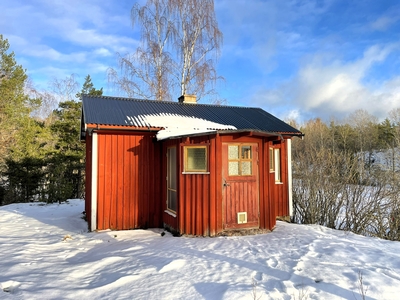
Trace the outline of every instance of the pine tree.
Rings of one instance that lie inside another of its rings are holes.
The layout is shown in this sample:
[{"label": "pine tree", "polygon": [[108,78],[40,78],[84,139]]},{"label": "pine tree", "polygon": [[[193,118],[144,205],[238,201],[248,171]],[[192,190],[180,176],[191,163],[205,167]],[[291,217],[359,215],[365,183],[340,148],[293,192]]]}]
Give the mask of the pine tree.
[{"label": "pine tree", "polygon": [[43,160],[51,146],[46,147],[51,139],[50,133],[43,123],[31,117],[29,114],[41,104],[41,100],[37,98],[30,98],[27,94],[25,90],[28,79],[24,69],[16,63],[14,52],[9,53],[9,42],[0,35],[0,205],[13,202],[30,201],[37,200],[37,194],[43,180],[44,172],[43,168],[45,164]]},{"label": "pine tree", "polygon": [[[59,202],[72,198],[82,197],[84,192],[84,159],[85,147],[79,140],[80,129],[81,103],[80,99],[82,94],[102,96],[102,90],[95,89],[89,75],[85,79],[81,92],[76,95],[77,100],[69,99],[60,103],[58,108],[53,113],[51,118],[55,120],[49,125],[43,120],[35,119],[29,115],[35,105],[40,104],[40,99],[31,99],[23,94],[17,94],[19,87],[23,92],[23,84],[26,77],[22,69],[17,65],[16,70],[20,77],[19,85],[3,85],[10,76],[4,75],[1,80],[2,88],[8,87],[6,95],[13,95],[15,112],[12,105],[7,106],[8,102],[0,102],[1,122],[8,120],[9,124],[4,124],[3,128],[8,125],[15,129],[4,150],[7,156],[4,160],[5,169],[0,174],[0,179],[4,180],[0,184],[0,205],[16,202],[28,202],[32,201]],[[4,49],[8,47],[7,43],[3,41]],[[1,74],[9,74],[5,70]]]},{"label": "pine tree", "polygon": [[78,140],[80,135],[81,101],[81,96],[85,94],[101,96],[103,92],[102,88],[97,90],[92,83],[90,75],[87,75],[81,91],[76,94],[77,101],[71,99],[60,103],[58,109],[53,112],[57,120],[51,126],[51,130],[57,137],[57,141],[55,147],[56,153],[50,158],[48,166],[49,170],[49,198],[53,201],[63,201],[69,198],[79,198],[83,196],[84,188],[84,181],[83,177],[85,150],[85,145]]},{"label": "pine tree", "polygon": [[94,96],[102,96],[103,92],[103,88],[101,88],[98,90],[95,88],[92,82],[90,75],[88,75],[85,77],[85,81],[82,87],[82,91],[76,94],[76,98],[80,99],[80,101],[83,94]]},{"label": "pine tree", "polygon": [[27,78],[25,71],[21,66],[16,63],[14,52],[8,53],[10,45],[9,46],[8,40],[3,38],[3,35],[0,34],[0,170],[4,165],[5,160],[9,155],[9,149],[15,144],[16,140],[15,138],[18,132],[23,128],[25,123],[29,117],[30,109],[32,107],[33,101],[25,94],[24,89]]}]

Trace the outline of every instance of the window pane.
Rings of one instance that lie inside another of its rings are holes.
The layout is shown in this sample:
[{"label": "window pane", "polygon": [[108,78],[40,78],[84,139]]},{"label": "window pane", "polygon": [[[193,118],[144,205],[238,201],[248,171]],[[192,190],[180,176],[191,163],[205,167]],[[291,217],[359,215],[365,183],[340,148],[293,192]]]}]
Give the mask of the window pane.
[{"label": "window pane", "polygon": [[239,159],[239,146],[229,146],[228,149],[228,156],[229,160]]},{"label": "window pane", "polygon": [[269,157],[270,171],[274,171],[275,170],[274,161],[274,153],[273,148],[270,148],[269,151]]},{"label": "window pane", "polygon": [[235,175],[239,175],[239,162],[229,162],[229,174],[230,176]]},{"label": "window pane", "polygon": [[251,161],[243,161],[241,165],[241,172],[242,174],[240,175],[252,175],[252,166]]},{"label": "window pane", "polygon": [[242,159],[251,159],[252,157],[252,151],[251,146],[242,146],[241,148],[242,152],[241,150],[241,155]]},{"label": "window pane", "polygon": [[176,171],[176,148],[169,148],[168,151],[168,164],[169,162],[168,169],[168,173],[169,171],[168,178],[168,188],[170,188],[176,190],[177,185],[176,182],[177,175]]},{"label": "window pane", "polygon": [[176,212],[177,208],[177,196],[175,191],[168,190],[168,209],[169,209]]},{"label": "window pane", "polygon": [[186,171],[205,171],[207,170],[206,161],[206,148],[204,147],[200,148],[187,148],[187,162]]},{"label": "window pane", "polygon": [[275,167],[275,181],[277,182],[281,182],[281,173],[280,156],[280,149],[274,149]]}]

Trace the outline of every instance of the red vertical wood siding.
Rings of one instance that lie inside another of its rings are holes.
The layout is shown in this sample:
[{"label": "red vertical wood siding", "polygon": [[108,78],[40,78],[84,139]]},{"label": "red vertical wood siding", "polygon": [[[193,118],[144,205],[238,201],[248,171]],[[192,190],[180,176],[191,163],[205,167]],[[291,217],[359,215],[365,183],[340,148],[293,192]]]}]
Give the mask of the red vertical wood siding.
[{"label": "red vertical wood siding", "polygon": [[156,227],[162,227],[161,182],[161,153],[160,144],[154,141],[154,133],[129,133],[98,131],[98,172],[97,195],[97,228],[101,230],[110,228],[119,230],[126,229]]},{"label": "red vertical wood siding", "polygon": [[[276,217],[288,215],[288,200],[287,181],[288,177],[287,170],[287,153],[286,144],[283,140],[277,144],[273,144],[270,138],[264,137],[248,136],[239,134],[227,135],[218,135],[185,138],[163,142],[163,157],[165,156],[167,147],[177,146],[178,166],[178,207],[176,217],[164,212],[163,217],[164,223],[173,228],[181,234],[205,236],[215,236],[224,230],[223,225],[227,218],[224,214],[226,208],[223,199],[223,191],[222,168],[223,163],[222,146],[223,142],[240,143],[257,143],[258,149],[259,189],[243,190],[248,194],[259,193],[259,229],[273,229],[276,224]],[[183,147],[189,145],[208,145],[209,174],[183,174]],[[281,148],[281,172],[282,184],[276,184],[274,174],[269,171],[269,147]],[[234,210],[246,211],[252,208],[241,202],[235,202],[234,205],[240,205]],[[166,188],[163,182],[163,209],[166,210]],[[166,162],[163,162],[163,180],[166,176]]]},{"label": "red vertical wood siding", "polygon": [[215,191],[216,197],[216,213],[215,217],[217,221],[217,227],[216,229],[217,233],[224,231],[223,224],[224,220],[223,216],[223,212],[225,208],[224,206],[222,188],[223,190],[222,167],[222,144],[223,140],[222,136],[217,136],[215,150],[214,154],[216,158],[216,171],[214,179],[216,183],[216,187]]},{"label": "red vertical wood siding", "polygon": [[[215,236],[224,230],[226,208],[223,199],[223,189],[222,170],[223,162],[222,143],[256,143],[258,147],[258,162],[259,186],[258,190],[251,189],[243,191],[249,195],[259,193],[259,227],[263,229],[273,229],[276,224],[276,217],[289,215],[288,198],[287,144],[284,140],[274,144],[268,137],[247,136],[242,134],[224,135],[215,134],[207,136],[184,138],[158,142],[154,140],[154,133],[110,131],[98,131],[97,229],[125,229],[155,227],[162,227],[163,223],[181,234],[204,236]],[[175,216],[166,212],[166,176],[167,171],[166,148],[176,146],[177,160],[177,193],[178,208]],[[208,149],[208,174],[183,174],[183,147],[187,145],[206,145]],[[89,224],[90,224],[91,198],[92,140],[88,134],[86,140],[86,193],[85,208]],[[282,184],[276,184],[274,174],[269,171],[269,147],[281,148],[281,172]],[[234,210],[247,211],[252,207],[247,207],[245,203],[237,202]]]},{"label": "red vertical wood siding", "polygon": [[[209,136],[204,136],[200,137],[193,137],[189,139],[181,139],[180,142],[179,160],[180,164],[178,173],[180,185],[178,198],[179,200],[179,210],[178,215],[180,227],[179,230],[181,234],[188,234],[202,236],[206,236],[210,235],[210,217],[209,213],[210,209],[210,174],[182,174],[184,166],[184,154],[183,147],[191,145],[206,145],[208,150],[207,152],[209,165],[213,150],[209,141]],[[210,171],[210,164],[207,169]]]},{"label": "red vertical wood siding", "polygon": [[280,149],[281,155],[280,159],[281,169],[281,184],[277,184],[273,181],[275,183],[273,192],[276,205],[275,208],[275,216],[289,216],[288,195],[288,173],[287,166],[288,168],[287,161],[287,143],[283,140],[277,145],[272,146]]},{"label": "red vertical wood siding", "polygon": [[[270,199],[270,205],[269,209],[271,210],[270,219],[266,221],[272,229],[276,224],[276,217],[281,216],[289,216],[289,204],[288,181],[289,178],[288,173],[287,146],[286,140],[282,140],[274,143],[271,141],[264,143],[265,150],[266,164],[265,163],[266,169],[265,174],[268,182],[265,187],[268,187],[268,193],[266,193]],[[281,183],[275,183],[275,176],[274,172],[269,172],[269,148],[280,149],[281,157],[280,161],[281,167]]]},{"label": "red vertical wood siding", "polygon": [[272,228],[270,222],[270,208],[269,185],[269,180],[268,176],[269,170],[269,158],[268,160],[269,150],[267,138],[263,138],[260,145],[259,150],[259,182],[260,198],[259,202],[260,210],[260,228],[267,229]]},{"label": "red vertical wood siding", "polygon": [[[163,156],[165,156],[168,147],[177,147],[177,155],[178,193],[177,197],[178,201],[178,207],[175,217],[164,211],[163,220],[166,225],[181,234],[185,234],[203,236],[209,236],[210,235],[210,200],[211,196],[210,185],[210,174],[183,174],[183,159],[183,146],[188,145],[208,145],[208,152],[209,162],[213,160],[210,153],[214,151],[210,144],[208,135],[203,137],[197,137],[172,140],[164,142],[163,149]],[[163,209],[166,210],[166,192],[163,195]],[[163,177],[166,178],[167,174],[166,165],[166,161],[163,170]],[[216,167],[210,165],[209,169]],[[214,223],[216,222],[214,217]]]},{"label": "red vertical wood siding", "polygon": [[216,187],[218,186],[217,182],[218,171],[219,169],[217,163],[219,160],[217,156],[217,144],[219,141],[219,136],[214,136],[210,137],[209,154],[209,169],[210,173],[209,192],[209,209],[208,213],[209,221],[209,236],[215,236],[218,231],[217,219],[217,201],[218,197],[217,192],[219,189]]}]

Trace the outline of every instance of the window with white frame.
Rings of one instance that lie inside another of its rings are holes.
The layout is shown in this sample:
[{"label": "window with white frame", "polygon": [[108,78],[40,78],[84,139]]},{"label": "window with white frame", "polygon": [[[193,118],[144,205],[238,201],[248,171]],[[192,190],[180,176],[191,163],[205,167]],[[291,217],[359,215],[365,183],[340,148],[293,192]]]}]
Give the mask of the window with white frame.
[{"label": "window with white frame", "polygon": [[274,172],[275,178],[275,182],[281,182],[281,153],[279,148],[270,148],[269,151],[269,164],[270,172]]}]

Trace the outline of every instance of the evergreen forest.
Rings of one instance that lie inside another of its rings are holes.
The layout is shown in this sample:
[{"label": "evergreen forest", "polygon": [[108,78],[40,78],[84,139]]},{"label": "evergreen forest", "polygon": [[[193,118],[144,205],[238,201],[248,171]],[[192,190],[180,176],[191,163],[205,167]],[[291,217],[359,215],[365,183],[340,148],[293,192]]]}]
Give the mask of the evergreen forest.
[{"label": "evergreen forest", "polygon": [[86,76],[80,92],[76,76],[72,75],[64,79],[55,79],[51,82],[49,91],[37,91],[29,79],[23,66],[17,63],[14,52],[9,51],[9,42],[0,35],[0,177],[0,205],[18,202],[42,201],[47,203],[63,201],[74,198],[84,198],[84,163],[85,145],[80,142],[79,138],[81,111],[81,102],[80,98],[82,94],[102,95],[102,89],[96,89],[93,85],[90,75]]}]

